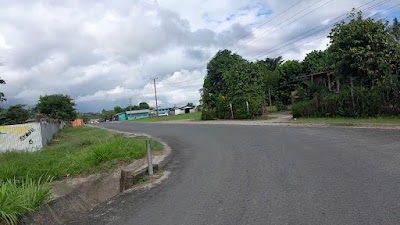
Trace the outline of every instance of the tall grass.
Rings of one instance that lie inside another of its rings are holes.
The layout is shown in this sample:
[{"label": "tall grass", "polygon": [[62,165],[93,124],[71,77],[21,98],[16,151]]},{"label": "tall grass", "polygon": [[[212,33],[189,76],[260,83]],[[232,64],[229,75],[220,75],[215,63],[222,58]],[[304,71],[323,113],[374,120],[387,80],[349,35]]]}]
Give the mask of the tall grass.
[{"label": "tall grass", "polygon": [[[49,179],[42,179],[49,177],[56,179],[61,179],[65,177],[108,171],[113,169],[122,164],[128,163],[133,159],[143,158],[146,153],[146,138],[127,138],[122,135],[99,129],[86,127],[84,128],[67,128],[58,133],[50,144],[42,150],[34,152],[19,152],[13,151],[0,153],[0,225],[7,224],[15,224],[18,217],[28,212],[33,210],[44,202],[49,196],[50,190]],[[152,140],[153,150],[161,150],[162,146],[159,142]]]},{"label": "tall grass", "polygon": [[[96,128],[67,128],[56,135],[55,139],[46,147],[40,151],[34,152],[6,152],[0,154],[0,179],[23,179],[29,172],[29,177],[36,180],[43,176],[50,176],[58,179],[71,176],[89,174],[97,172],[105,172],[113,169],[122,164],[127,163],[134,159],[142,158],[146,153],[145,142],[146,138],[127,138],[120,134],[117,134]],[[152,144],[154,150],[159,150],[162,148],[161,144],[153,140]]]},{"label": "tall grass", "polygon": [[5,224],[12,225],[16,224],[18,217],[28,212],[33,210],[40,205],[49,197],[50,193],[50,184],[49,186],[50,179],[43,180],[42,178],[35,180],[26,176],[26,178],[18,180],[12,179],[0,180],[0,224],[2,220]]}]

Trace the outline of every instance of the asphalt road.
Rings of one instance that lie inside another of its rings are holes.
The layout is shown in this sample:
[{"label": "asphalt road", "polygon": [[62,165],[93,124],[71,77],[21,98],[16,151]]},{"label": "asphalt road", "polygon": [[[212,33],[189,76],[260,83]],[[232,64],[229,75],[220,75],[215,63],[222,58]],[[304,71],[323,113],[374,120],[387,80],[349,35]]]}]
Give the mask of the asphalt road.
[{"label": "asphalt road", "polygon": [[173,157],[166,169],[171,171],[169,178],[154,188],[120,195],[108,204],[104,204],[76,219],[70,224],[135,224],[146,225],[247,224],[375,224],[400,224],[400,130],[390,130],[335,128],[300,128],[257,126],[160,124],[116,123],[106,123],[101,126],[125,131],[144,132],[160,138],[169,144],[173,150]]}]

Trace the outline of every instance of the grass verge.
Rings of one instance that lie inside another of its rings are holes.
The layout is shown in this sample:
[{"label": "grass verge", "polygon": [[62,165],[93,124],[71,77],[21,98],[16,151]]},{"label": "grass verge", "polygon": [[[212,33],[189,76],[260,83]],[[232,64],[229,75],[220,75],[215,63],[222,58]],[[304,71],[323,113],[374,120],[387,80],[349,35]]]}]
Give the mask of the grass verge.
[{"label": "grass verge", "polygon": [[385,125],[383,126],[392,125],[400,125],[400,117],[378,117],[374,118],[297,118],[297,120],[291,122],[300,123],[323,123],[335,125],[349,126],[362,125]]},{"label": "grass verge", "polygon": [[178,115],[170,116],[166,116],[154,117],[137,120],[129,121],[132,122],[157,122],[168,121],[187,120],[191,120],[200,121],[201,119],[201,112],[197,112],[199,113],[193,113]]},{"label": "grass verge", "polygon": [[[146,153],[145,140],[147,139],[143,137],[133,138],[127,138],[122,135],[97,128],[91,128],[87,127],[81,128],[74,128],[70,127],[60,131],[49,145],[40,151],[32,152],[6,152],[0,154],[0,179],[24,179],[28,174],[31,179],[37,180],[43,176],[53,177],[54,179],[58,179],[71,176],[110,171],[120,165],[129,162],[133,159],[143,158]],[[152,140],[152,145],[154,150],[160,150],[162,147],[160,143]]]},{"label": "grass verge", "polygon": [[0,180],[0,224],[2,220],[6,224],[13,225],[17,223],[18,217],[28,212],[33,210],[40,205],[49,197],[50,193],[50,180],[44,180],[40,179],[36,181],[31,178],[25,177],[27,178],[20,180],[12,179]]},{"label": "grass verge", "polygon": [[[39,151],[31,152],[19,152],[15,151],[0,153],[0,223],[14,224],[17,217],[35,208],[45,201],[49,196],[50,189],[49,184],[50,179],[61,179],[65,177],[83,175],[94,173],[110,171],[121,165],[126,165],[134,159],[138,159],[144,157],[146,153],[146,137],[127,138],[120,134],[115,133],[97,128],[74,128],[70,127],[63,130],[56,134],[55,137],[48,146]],[[162,149],[161,143],[151,140],[153,150],[157,151]]]}]

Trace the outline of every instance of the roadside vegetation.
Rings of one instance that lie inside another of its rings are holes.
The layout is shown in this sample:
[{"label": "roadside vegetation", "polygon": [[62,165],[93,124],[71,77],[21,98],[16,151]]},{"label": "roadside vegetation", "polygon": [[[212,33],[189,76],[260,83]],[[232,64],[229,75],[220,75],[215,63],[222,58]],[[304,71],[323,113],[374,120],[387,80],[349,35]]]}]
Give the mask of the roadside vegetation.
[{"label": "roadside vegetation", "polygon": [[201,112],[196,112],[198,113],[193,113],[178,115],[172,115],[166,116],[154,117],[137,120],[129,121],[130,122],[156,122],[169,121],[188,120],[197,121],[201,120]]},{"label": "roadside vegetation", "polygon": [[362,118],[356,118],[342,117],[328,118],[324,117],[326,118],[299,118],[295,120],[297,121],[292,121],[290,122],[299,123],[303,123],[324,124],[334,125],[345,126],[355,126],[359,125],[364,126],[372,125],[374,126],[378,125],[387,126],[400,126],[400,117],[384,117]]},{"label": "roadside vegetation", "polygon": [[281,56],[254,61],[247,60],[239,55],[228,50],[220,50],[207,65],[207,72],[201,92],[201,100],[203,112],[202,120],[217,119],[253,119],[268,111],[269,105],[275,105],[277,111],[291,109],[295,118],[304,117],[343,117],[362,118],[395,116],[400,114],[400,24],[396,17],[393,21],[379,20],[364,17],[361,12],[352,11],[346,19],[336,24],[329,35],[330,43],[328,48],[323,51],[313,51],[307,54],[303,61],[291,60],[284,60]]},{"label": "roadside vegetation", "polygon": [[400,25],[396,18],[391,26],[386,20],[376,20],[369,18],[364,18],[361,13],[353,12],[347,20],[337,24],[330,33],[331,44],[327,50],[311,53],[307,56],[320,67],[313,68],[313,72],[330,71],[332,85],[322,80],[308,84],[298,88],[299,97],[298,101],[293,107],[293,117],[358,117],[363,118],[385,116],[389,117],[399,115],[400,111],[400,32]]},{"label": "roadside vegetation", "polygon": [[36,207],[40,206],[43,202],[47,200],[50,194],[50,179],[44,180],[41,179],[35,180],[26,176],[26,178],[18,180],[14,179],[10,179],[0,180],[0,225],[2,220],[6,224],[16,224],[18,217],[23,215],[28,212],[33,211]]},{"label": "roadside vegetation", "polygon": [[[115,133],[97,128],[91,128],[87,127],[79,128],[73,128],[69,127],[56,134],[55,137],[48,146],[39,151],[31,152],[10,152],[0,153],[0,219],[7,224],[14,224],[15,218],[35,208],[45,201],[50,195],[49,181],[61,179],[68,177],[79,176],[95,173],[111,171],[119,166],[128,164],[133,159],[138,159],[144,157],[146,153],[146,137],[127,138],[120,134]],[[162,150],[162,145],[158,142],[151,140],[153,150]]]}]

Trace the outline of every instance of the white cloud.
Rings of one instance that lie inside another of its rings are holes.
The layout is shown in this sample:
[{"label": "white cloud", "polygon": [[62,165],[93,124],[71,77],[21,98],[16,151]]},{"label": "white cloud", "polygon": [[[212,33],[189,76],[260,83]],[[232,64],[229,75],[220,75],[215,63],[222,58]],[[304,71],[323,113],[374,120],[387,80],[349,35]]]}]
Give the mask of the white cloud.
[{"label": "white cloud", "polygon": [[96,101],[113,102],[120,99],[126,98],[135,94],[136,93],[134,90],[123,88],[125,87],[123,87],[118,86],[114,88],[109,90],[102,90],[98,91],[93,94],[84,96],[78,96],[76,100],[77,103],[83,103],[85,102]]},{"label": "white cloud", "polygon": [[[76,100],[79,111],[98,111],[104,108],[111,108],[118,104],[125,107],[131,97],[134,104],[144,101],[154,104],[153,87],[150,77],[158,77],[158,89],[160,104],[167,106],[198,101],[207,62],[218,50],[234,42],[229,48],[250,59],[261,52],[277,50],[267,56],[281,54],[287,59],[301,59],[309,50],[326,48],[327,40],[323,38],[315,40],[321,33],[315,34],[301,41],[281,47],[292,39],[300,36],[303,32],[321,24],[326,24],[329,20],[347,12],[353,7],[364,4],[370,0],[359,0],[355,1],[337,0],[302,18],[288,19],[302,9],[313,10],[310,6],[316,1],[306,0],[281,16],[260,27],[264,23],[297,2],[297,0],[280,1],[276,0],[225,0],[217,1],[143,0],[133,1],[127,0],[101,1],[3,0],[0,10],[0,61],[6,65],[0,68],[0,75],[8,82],[0,88],[9,100],[6,104],[35,104],[40,95],[60,93],[69,95]],[[389,2],[367,12],[372,13],[386,8],[394,4]],[[246,35],[247,39],[236,41]],[[398,6],[393,12],[400,11]]]}]

